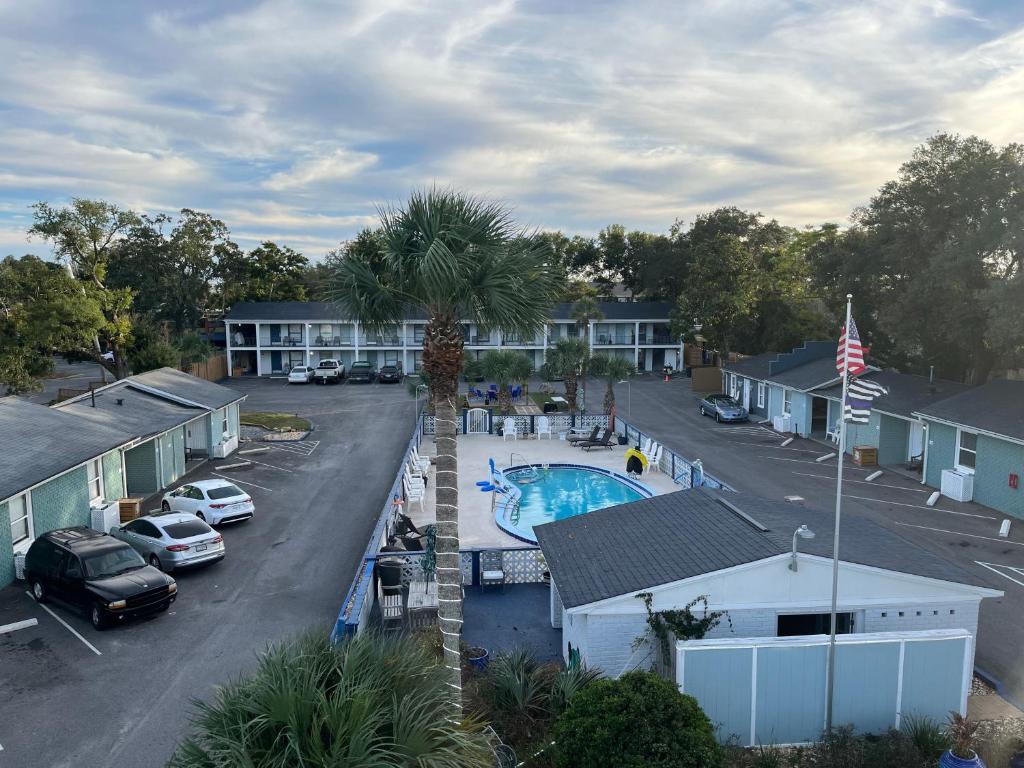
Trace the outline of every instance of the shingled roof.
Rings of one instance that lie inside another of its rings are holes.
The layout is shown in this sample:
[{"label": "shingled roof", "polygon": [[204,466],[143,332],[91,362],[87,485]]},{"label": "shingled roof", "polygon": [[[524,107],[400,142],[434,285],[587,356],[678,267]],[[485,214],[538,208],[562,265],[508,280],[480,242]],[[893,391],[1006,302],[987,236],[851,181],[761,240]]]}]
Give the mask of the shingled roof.
[{"label": "shingled roof", "polygon": [[[813,539],[800,542],[801,552],[831,558],[833,522],[832,514],[797,505],[741,494],[722,494],[706,489],[693,489],[662,495],[537,526],[534,530],[565,608],[572,608],[791,552],[793,530],[805,523],[818,535]],[[868,520],[851,517],[842,522],[841,561],[989,589],[990,582]],[[764,532],[721,502],[723,498],[767,528]]]},{"label": "shingled roof", "polygon": [[1016,380],[998,379],[993,381],[919,408],[918,412],[925,416],[1007,437],[1024,443],[1024,381]]},{"label": "shingled roof", "polygon": [[[890,392],[875,399],[872,404],[872,408],[890,414],[910,419],[915,411],[968,390],[968,385],[942,379],[929,380],[929,377],[901,373],[891,370],[884,370],[865,374],[857,378],[878,383]],[[842,386],[840,382],[830,386],[814,390],[812,394],[830,398],[837,401],[842,397]]]}]

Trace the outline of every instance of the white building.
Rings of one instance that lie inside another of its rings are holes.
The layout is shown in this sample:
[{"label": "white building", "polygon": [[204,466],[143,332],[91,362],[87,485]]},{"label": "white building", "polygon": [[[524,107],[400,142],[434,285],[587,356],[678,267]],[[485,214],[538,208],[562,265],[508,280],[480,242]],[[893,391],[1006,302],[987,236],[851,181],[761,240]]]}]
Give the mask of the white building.
[{"label": "white building", "polygon": [[[284,374],[294,365],[316,365],[322,358],[340,359],[348,368],[354,360],[368,360],[376,365],[401,364],[406,373],[420,369],[426,318],[412,317],[383,333],[370,333],[357,322],[342,316],[336,305],[320,302],[252,302],[236,304],[225,317],[229,375],[259,375]],[[673,305],[663,302],[606,302],[599,305],[603,318],[590,324],[589,339],[592,351],[625,357],[640,370],[660,370],[663,365],[679,367],[682,356],[682,339],[671,335],[669,314]],[[583,332],[570,316],[571,304],[557,304],[552,310],[552,322],[533,339],[522,339],[495,331],[485,332],[468,321],[464,325],[466,356],[477,359],[491,350],[517,349],[532,359],[535,368],[543,364],[547,349],[563,337],[579,337]]]}]

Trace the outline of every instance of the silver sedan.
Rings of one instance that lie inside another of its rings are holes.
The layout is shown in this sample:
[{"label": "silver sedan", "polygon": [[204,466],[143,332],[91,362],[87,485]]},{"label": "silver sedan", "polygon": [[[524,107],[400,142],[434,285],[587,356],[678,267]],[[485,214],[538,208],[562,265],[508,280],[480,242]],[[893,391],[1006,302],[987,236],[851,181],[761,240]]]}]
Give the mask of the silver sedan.
[{"label": "silver sedan", "polygon": [[223,538],[204,521],[189,513],[161,513],[143,516],[122,525],[111,528],[110,532],[112,536],[128,543],[152,565],[163,571],[168,572],[181,568],[216,562],[225,556]]}]

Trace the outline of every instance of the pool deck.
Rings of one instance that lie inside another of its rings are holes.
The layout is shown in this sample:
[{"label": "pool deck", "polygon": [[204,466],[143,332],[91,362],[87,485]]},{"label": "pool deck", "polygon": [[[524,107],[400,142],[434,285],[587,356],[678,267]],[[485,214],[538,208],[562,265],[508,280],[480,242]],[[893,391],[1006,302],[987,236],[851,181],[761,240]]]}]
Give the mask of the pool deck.
[{"label": "pool deck", "polygon": [[[502,468],[525,463],[542,464],[568,463],[592,466],[625,474],[624,455],[629,446],[616,445],[611,449],[595,449],[588,452],[555,438],[538,440],[535,436],[516,440],[504,440],[498,435],[460,435],[457,439],[457,455],[459,471],[459,524],[460,546],[464,548],[521,547],[530,545],[505,533],[498,528],[491,510],[491,493],[481,493],[475,484],[489,477],[488,459],[493,458],[497,467]],[[436,473],[431,470],[423,512],[416,503],[407,513],[417,525],[434,521]],[[667,474],[649,471],[637,480],[657,495],[680,490]],[[432,437],[424,437],[420,450],[423,456],[434,456],[435,447]]]}]

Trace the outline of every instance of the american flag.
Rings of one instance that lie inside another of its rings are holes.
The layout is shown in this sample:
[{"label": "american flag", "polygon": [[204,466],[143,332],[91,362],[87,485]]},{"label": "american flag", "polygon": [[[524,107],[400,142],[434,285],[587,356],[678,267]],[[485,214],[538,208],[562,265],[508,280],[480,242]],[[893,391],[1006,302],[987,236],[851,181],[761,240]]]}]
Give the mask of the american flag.
[{"label": "american flag", "polygon": [[876,397],[888,394],[888,390],[879,384],[871,381],[857,379],[853,379],[848,383],[846,400],[844,406],[844,419],[848,422],[865,424],[869,422],[872,402]]},{"label": "american flag", "polygon": [[[847,371],[850,376],[855,376],[865,371],[866,367],[864,361],[864,349],[861,342],[855,321],[851,316],[849,333],[844,325],[839,342],[837,353],[836,366],[837,370],[842,374],[845,362]],[[844,353],[848,347],[847,358],[844,362]]]}]

